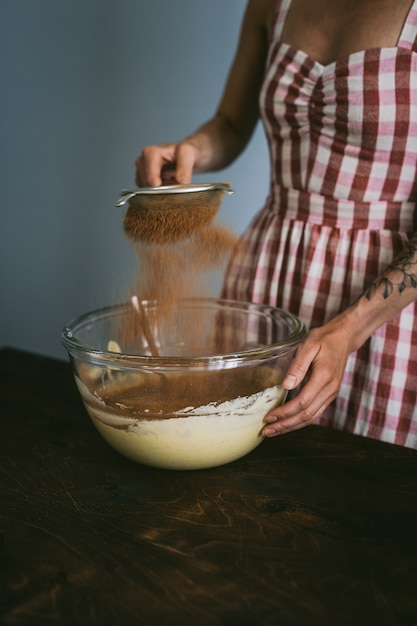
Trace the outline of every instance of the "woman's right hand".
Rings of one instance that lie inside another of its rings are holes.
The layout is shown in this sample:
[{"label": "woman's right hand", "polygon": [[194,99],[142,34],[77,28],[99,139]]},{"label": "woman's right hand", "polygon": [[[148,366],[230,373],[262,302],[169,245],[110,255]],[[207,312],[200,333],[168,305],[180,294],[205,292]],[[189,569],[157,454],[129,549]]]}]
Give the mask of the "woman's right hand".
[{"label": "woman's right hand", "polygon": [[143,148],[141,155],[136,160],[136,184],[140,187],[156,187],[161,185],[180,184],[187,184],[191,183],[192,175],[198,154],[197,148],[186,140],[178,143],[170,143],[158,145],[151,145]]}]

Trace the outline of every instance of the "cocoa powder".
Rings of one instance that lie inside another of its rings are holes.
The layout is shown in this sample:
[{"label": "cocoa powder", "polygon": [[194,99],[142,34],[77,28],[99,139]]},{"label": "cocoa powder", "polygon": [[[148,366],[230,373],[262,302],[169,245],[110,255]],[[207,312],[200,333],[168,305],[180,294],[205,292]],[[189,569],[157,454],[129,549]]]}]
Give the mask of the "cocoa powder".
[{"label": "cocoa powder", "polygon": [[[142,315],[133,309],[124,322],[123,334],[123,345],[133,346],[137,337],[144,334],[144,326],[157,327],[163,319],[165,326],[174,309],[176,303],[183,299],[193,297],[204,297],[209,295],[214,274],[225,270],[230,259],[237,247],[237,236],[228,228],[215,222],[204,225],[196,229],[196,214],[201,208],[196,208],[192,211],[184,210],[180,222],[175,222],[171,213],[164,223],[164,236],[149,240],[143,237],[143,215],[136,212],[129,212],[129,239],[133,241],[135,254],[137,259],[137,274],[130,291],[130,297],[137,296],[139,301],[158,301],[157,319],[154,312],[152,320],[144,320]],[[152,232],[161,225],[161,211],[148,211],[145,221],[147,232]],[[187,335],[190,345],[197,340],[200,330],[200,317],[190,323]],[[168,237],[168,223],[175,223],[173,240]],[[203,214],[207,215],[213,210],[211,206]],[[131,220],[138,222],[136,228]],[[164,356],[162,348],[159,356]]]},{"label": "cocoa powder", "polygon": [[219,189],[214,190],[182,193],[137,195],[130,199],[123,225],[125,234],[135,242],[142,242],[166,244],[184,240],[199,232],[212,222],[218,211],[225,193]]}]

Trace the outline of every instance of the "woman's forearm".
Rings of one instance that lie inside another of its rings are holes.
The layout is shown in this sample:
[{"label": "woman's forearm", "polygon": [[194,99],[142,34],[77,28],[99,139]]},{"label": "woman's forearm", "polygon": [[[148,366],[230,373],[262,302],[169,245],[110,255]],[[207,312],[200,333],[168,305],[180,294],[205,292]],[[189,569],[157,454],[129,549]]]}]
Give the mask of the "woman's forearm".
[{"label": "woman's forearm", "polygon": [[417,299],[417,233],[414,233],[402,251],[387,267],[365,290],[359,298],[344,312],[338,316],[341,322],[345,321],[351,335],[351,351],[357,350],[378,328],[395,317],[407,306]]},{"label": "woman's forearm", "polygon": [[228,166],[244,149],[250,137],[250,131],[244,134],[237,129],[229,119],[219,113],[186,138],[180,143],[188,143],[192,145],[196,148],[198,156],[195,165],[195,172],[216,171]]}]

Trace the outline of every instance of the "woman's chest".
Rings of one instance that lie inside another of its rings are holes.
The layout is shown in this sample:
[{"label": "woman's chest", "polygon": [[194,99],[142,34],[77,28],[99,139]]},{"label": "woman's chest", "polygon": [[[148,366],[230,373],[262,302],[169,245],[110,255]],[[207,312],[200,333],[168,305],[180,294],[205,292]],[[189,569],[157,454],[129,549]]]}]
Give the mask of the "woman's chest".
[{"label": "woman's chest", "polygon": [[282,29],[280,35],[281,40],[305,52],[313,59],[324,65],[330,64],[338,59],[361,50],[372,48],[396,46],[406,23],[409,18],[412,5],[417,3],[410,0],[282,0]]},{"label": "woman's chest", "polygon": [[303,52],[284,43],[277,45],[275,56],[268,70],[261,94],[260,105],[263,118],[268,128],[274,129],[275,137],[292,139],[296,136],[309,141],[312,136],[321,142],[336,143],[341,146],[348,144],[362,149],[390,151],[395,135],[417,137],[417,92],[413,87],[412,75],[417,75],[417,54],[402,48],[373,48],[348,55],[326,66],[312,60]]}]

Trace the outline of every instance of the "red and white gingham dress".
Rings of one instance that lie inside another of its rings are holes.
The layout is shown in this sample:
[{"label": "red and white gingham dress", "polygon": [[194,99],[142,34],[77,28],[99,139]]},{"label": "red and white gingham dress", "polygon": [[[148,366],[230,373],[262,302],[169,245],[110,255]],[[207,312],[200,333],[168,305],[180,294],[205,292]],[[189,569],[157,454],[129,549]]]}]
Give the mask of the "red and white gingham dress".
[{"label": "red and white gingham dress", "polygon": [[[224,295],[229,298],[266,303],[283,308],[297,315],[310,327],[318,326],[352,303],[403,249],[404,243],[417,228],[417,0],[412,5],[396,47],[375,48],[353,53],[323,67],[304,52],[281,41],[281,34],[291,0],[278,0],[268,62],[260,100],[261,113],[271,152],[271,190],[265,206],[255,217],[243,237],[246,244],[244,259],[237,257],[226,277]],[[350,356],[339,395],[319,421],[323,425],[406,446],[417,448],[417,303],[405,308],[393,321],[380,328],[361,349]]]}]

